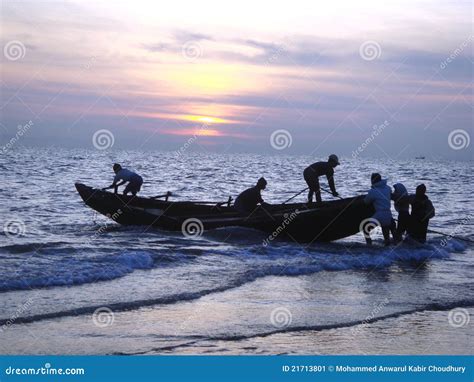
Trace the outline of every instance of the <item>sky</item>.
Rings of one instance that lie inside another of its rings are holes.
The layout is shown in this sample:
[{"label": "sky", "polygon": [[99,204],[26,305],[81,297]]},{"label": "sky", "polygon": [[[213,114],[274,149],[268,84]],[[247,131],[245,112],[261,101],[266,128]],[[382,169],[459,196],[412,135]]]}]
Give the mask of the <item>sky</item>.
[{"label": "sky", "polygon": [[312,0],[219,2],[206,0],[197,1],[19,1],[5,0],[1,2],[0,33],[1,53],[0,140],[4,151],[25,145],[80,147],[103,150],[119,149],[188,151],[251,152],[324,156],[333,152],[346,157],[387,157],[395,160],[423,156],[463,160],[473,160],[471,140],[473,129],[473,52],[472,5],[470,1],[396,1],[348,0],[316,1]]}]

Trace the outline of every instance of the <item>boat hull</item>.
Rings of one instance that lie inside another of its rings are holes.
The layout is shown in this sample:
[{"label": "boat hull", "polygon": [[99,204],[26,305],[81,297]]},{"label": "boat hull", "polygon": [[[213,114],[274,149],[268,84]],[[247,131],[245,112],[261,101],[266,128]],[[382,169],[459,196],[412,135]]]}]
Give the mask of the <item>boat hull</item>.
[{"label": "boat hull", "polygon": [[123,225],[137,225],[148,226],[173,231],[186,231],[186,225],[194,223],[194,229],[201,230],[206,230],[224,227],[244,227],[259,230],[269,234],[265,242],[277,239],[293,240],[300,243],[332,241],[359,233],[360,222],[373,214],[373,208],[364,204],[362,196],[308,205],[301,203],[270,205],[261,207],[248,216],[244,216],[237,212],[232,206],[193,202],[173,202],[140,197],[127,196],[107,192],[77,183],[76,188],[85,204],[100,213]]}]

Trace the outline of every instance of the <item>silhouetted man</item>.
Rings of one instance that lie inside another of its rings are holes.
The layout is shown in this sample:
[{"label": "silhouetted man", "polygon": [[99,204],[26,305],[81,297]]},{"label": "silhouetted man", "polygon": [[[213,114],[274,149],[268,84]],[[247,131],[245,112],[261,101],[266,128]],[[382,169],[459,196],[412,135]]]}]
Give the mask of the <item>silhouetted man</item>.
[{"label": "silhouetted man", "polygon": [[426,194],[426,187],[423,183],[417,186],[415,195],[410,196],[411,212],[410,222],[408,232],[411,238],[421,243],[425,243],[428,229],[429,220],[435,216],[435,210],[432,203]]},{"label": "silhouetted man", "polygon": [[118,187],[128,182],[128,183],[123,192],[124,195],[127,195],[130,191],[134,197],[140,190],[143,183],[143,180],[141,176],[125,168],[122,168],[120,164],[116,163],[113,166],[113,171],[116,173],[113,183],[108,187],[101,189],[104,190],[114,188],[114,192],[117,193],[118,191]]},{"label": "silhouetted man", "polygon": [[235,209],[242,213],[250,213],[254,211],[258,204],[263,204],[264,202],[261,195],[261,191],[265,189],[267,184],[266,180],[262,177],[260,178],[255,186],[247,189],[240,194],[238,196],[235,201],[234,206]]},{"label": "silhouetted man", "polygon": [[409,208],[409,196],[406,187],[401,183],[397,183],[393,185],[394,191],[391,195],[391,199],[394,201],[394,205],[395,209],[398,213],[398,222],[395,233],[395,237],[394,237],[397,242],[403,240],[403,234],[407,231],[410,219]]},{"label": "silhouetted man", "polygon": [[328,183],[331,190],[333,196],[337,196],[339,195],[336,191],[333,175],[334,175],[334,168],[340,164],[337,155],[331,154],[329,157],[327,162],[317,162],[311,165],[305,169],[303,174],[305,180],[308,185],[309,189],[308,198],[308,202],[311,203],[313,198],[313,194],[316,194],[316,201],[321,203],[321,192],[319,182],[319,177],[323,175],[327,176]]}]

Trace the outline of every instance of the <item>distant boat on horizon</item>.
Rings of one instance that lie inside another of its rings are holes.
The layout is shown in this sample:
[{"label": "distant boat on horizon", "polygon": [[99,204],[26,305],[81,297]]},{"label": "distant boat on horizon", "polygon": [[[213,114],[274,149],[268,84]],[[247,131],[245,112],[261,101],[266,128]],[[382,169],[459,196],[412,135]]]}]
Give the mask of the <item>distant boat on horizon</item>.
[{"label": "distant boat on horizon", "polygon": [[421,160],[425,159],[425,156],[418,156],[414,158],[417,159],[423,159]]}]

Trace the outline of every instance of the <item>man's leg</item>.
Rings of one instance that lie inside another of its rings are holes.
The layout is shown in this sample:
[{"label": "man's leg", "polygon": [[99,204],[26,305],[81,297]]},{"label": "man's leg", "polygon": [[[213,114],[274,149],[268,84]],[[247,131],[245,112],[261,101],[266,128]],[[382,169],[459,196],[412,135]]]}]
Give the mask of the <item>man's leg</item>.
[{"label": "man's leg", "polygon": [[402,235],[400,232],[400,215],[399,213],[398,220],[398,225],[394,219],[391,220],[390,231],[395,242],[400,242],[402,239]]},{"label": "man's leg", "polygon": [[376,228],[371,225],[373,224],[367,224],[366,227],[363,227],[363,232],[365,240],[367,245],[372,245],[372,240],[370,235],[370,231],[374,228]]},{"label": "man's leg", "polygon": [[322,202],[321,193],[321,192],[320,188],[318,188],[315,193],[316,195],[316,200],[318,203]]},{"label": "man's leg", "polygon": [[321,192],[320,188],[319,179],[318,177],[315,177],[314,182],[314,191],[316,195],[316,201],[318,202],[322,202],[321,196]]},{"label": "man's leg", "polygon": [[427,220],[425,221],[423,221],[422,224],[420,232],[420,241],[421,243],[425,243],[426,242],[428,227],[429,221]]},{"label": "man's leg", "polygon": [[408,211],[402,211],[399,215],[399,221],[398,228],[400,235],[400,237],[407,232],[410,219],[410,216]]},{"label": "man's leg", "polygon": [[304,175],[304,179],[307,184],[309,189],[308,194],[308,203],[312,203],[312,200],[314,192],[313,190],[311,178],[307,173],[307,171],[305,171],[303,175]]},{"label": "man's leg", "polygon": [[130,191],[132,194],[132,195],[136,195],[136,188],[134,187],[134,183],[135,182],[131,181],[126,186],[123,192],[123,195],[127,195]]}]

